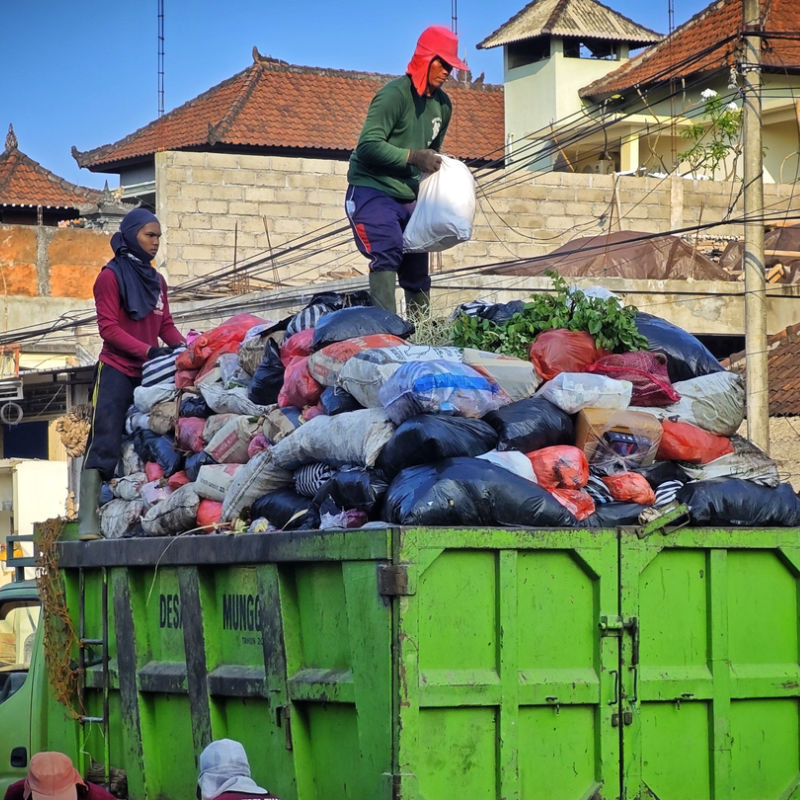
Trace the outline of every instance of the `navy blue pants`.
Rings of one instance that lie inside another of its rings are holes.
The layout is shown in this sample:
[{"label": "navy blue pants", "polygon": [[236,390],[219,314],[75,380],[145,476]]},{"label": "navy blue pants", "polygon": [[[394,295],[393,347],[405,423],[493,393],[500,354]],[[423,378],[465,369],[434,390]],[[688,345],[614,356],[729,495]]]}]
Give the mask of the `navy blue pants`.
[{"label": "navy blue pants", "polygon": [[345,209],[353,231],[356,244],[360,252],[370,259],[370,271],[391,271],[397,273],[399,286],[408,292],[429,291],[431,283],[428,268],[428,253],[403,253],[403,232],[416,205],[416,201],[401,201],[379,190],[367,187],[349,186],[346,194]]},{"label": "navy blue pants", "polygon": [[83,469],[97,469],[106,482],[114,476],[115,468],[120,457],[122,439],[127,411],[133,400],[134,388],[140,384],[140,379],[128,376],[111,366],[99,361],[95,369],[94,383],[91,401],[93,406],[90,431],[86,448]]}]

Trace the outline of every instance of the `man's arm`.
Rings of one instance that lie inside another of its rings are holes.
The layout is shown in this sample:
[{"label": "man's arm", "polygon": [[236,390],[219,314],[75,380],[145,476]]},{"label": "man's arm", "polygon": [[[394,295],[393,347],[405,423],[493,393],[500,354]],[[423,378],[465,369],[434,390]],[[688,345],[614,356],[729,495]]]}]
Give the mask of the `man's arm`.
[{"label": "man's arm", "polygon": [[374,97],[369,108],[356,150],[357,157],[366,166],[390,171],[396,174],[403,174],[403,170],[408,170],[407,161],[409,149],[391,144],[389,139],[396,124],[403,114],[403,98],[399,92],[380,90]]}]

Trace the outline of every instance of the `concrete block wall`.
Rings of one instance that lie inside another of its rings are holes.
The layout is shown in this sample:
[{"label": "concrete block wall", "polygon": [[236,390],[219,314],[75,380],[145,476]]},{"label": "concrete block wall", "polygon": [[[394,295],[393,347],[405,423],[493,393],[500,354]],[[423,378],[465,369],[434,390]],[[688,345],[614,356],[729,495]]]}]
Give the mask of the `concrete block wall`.
[{"label": "concrete block wall", "polygon": [[91,300],[94,281],[101,268],[111,258],[110,234],[94,230],[21,225],[0,225],[0,294],[5,296]]},{"label": "concrete block wall", "polygon": [[[266,258],[270,243],[274,253],[347,224],[343,207],[347,162],[320,159],[201,153],[167,152],[156,154],[157,212],[166,231],[161,254],[172,283],[207,275],[254,258]],[[433,257],[432,271],[465,268],[543,255],[574,238],[604,233],[622,228],[656,233],[742,216],[741,183],[555,172],[535,176],[511,169],[499,174],[478,173],[478,198],[472,240]],[[276,258],[279,280],[298,285],[365,275],[368,263],[356,250],[348,231]],[[793,196],[791,185],[771,184],[765,186],[765,209],[774,216],[800,208],[800,198]],[[715,225],[699,235],[730,236],[743,234],[741,224]],[[266,260],[261,277],[269,282],[273,277],[272,262]]]}]

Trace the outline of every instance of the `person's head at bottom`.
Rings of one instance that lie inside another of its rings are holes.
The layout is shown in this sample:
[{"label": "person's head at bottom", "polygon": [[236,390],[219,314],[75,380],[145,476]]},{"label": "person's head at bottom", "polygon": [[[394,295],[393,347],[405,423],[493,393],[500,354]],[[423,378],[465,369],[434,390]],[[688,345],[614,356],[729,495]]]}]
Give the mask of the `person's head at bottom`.
[{"label": "person's head at bottom", "polygon": [[80,774],[74,767],[70,758],[61,752],[46,751],[35,754],[30,761],[24,785],[24,800],[77,800],[78,794],[77,786],[87,786]]},{"label": "person's head at bottom", "polygon": [[212,742],[202,751],[199,761],[198,796],[201,800],[211,800],[227,792],[246,793],[256,795],[269,795],[268,790],[257,785],[250,776],[250,766],[244,747],[240,742],[229,739],[220,739]]}]

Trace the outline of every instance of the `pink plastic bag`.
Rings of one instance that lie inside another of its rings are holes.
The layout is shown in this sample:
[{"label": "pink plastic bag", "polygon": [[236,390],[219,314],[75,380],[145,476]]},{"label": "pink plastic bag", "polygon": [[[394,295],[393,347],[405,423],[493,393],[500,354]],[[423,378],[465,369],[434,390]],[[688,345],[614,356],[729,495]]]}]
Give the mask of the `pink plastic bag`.
[{"label": "pink plastic bag", "polygon": [[[286,368],[284,375],[284,382],[277,399],[278,406],[282,408],[292,406],[300,409],[317,404],[324,388],[308,373],[308,356],[294,359]],[[300,336],[303,332],[294,335]]]},{"label": "pink plastic bag", "polygon": [[176,423],[175,430],[175,436],[177,449],[186,452],[200,452],[204,448],[206,443],[202,436],[206,421],[204,418],[194,417],[179,417]]},{"label": "pink plastic bag", "polygon": [[302,330],[286,339],[281,346],[280,353],[281,361],[285,367],[288,367],[292,360],[297,357],[306,357],[311,353],[314,331],[312,327]]},{"label": "pink plastic bag", "polygon": [[647,351],[632,351],[623,353],[606,355],[586,367],[585,371],[603,375],[616,379],[629,381],[634,385],[630,405],[641,406],[664,406],[680,401],[680,395],[673,387],[667,372],[667,358],[663,353]]}]

